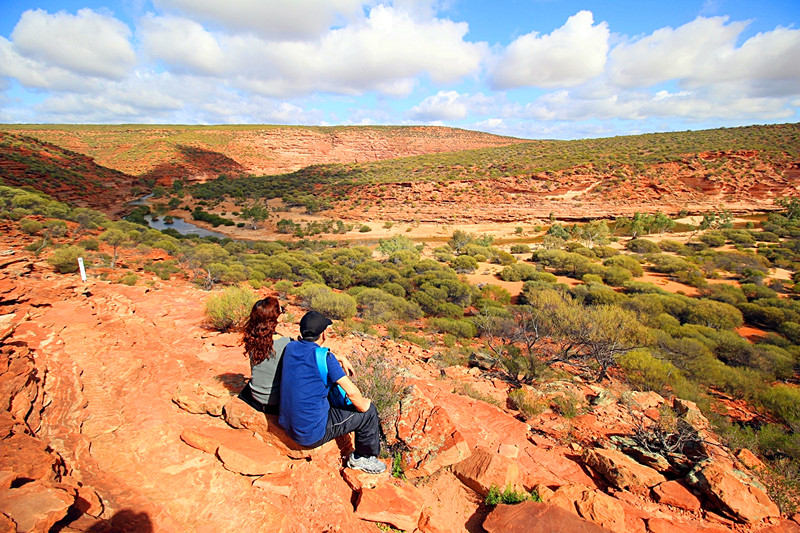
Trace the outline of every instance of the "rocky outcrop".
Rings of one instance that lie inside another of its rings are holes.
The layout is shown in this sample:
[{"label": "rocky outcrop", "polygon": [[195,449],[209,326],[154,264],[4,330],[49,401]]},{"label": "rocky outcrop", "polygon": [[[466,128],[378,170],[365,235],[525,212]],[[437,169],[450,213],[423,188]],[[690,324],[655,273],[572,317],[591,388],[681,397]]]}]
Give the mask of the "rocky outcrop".
[{"label": "rocky outcrop", "polygon": [[406,396],[399,403],[396,427],[396,439],[403,444],[405,450],[402,455],[406,477],[412,478],[431,475],[439,469],[459,462],[469,456],[469,449],[466,442],[449,417],[446,410],[433,404],[429,399],[417,390]]},{"label": "rocky outcrop", "polygon": [[540,533],[560,533],[564,532],[577,533],[609,533],[613,531],[578,517],[578,516],[557,506],[544,503],[530,502],[525,502],[517,505],[498,505],[496,509],[489,514],[483,525],[487,533],[526,533],[533,531]]},{"label": "rocky outcrop", "polygon": [[687,481],[701,492],[719,507],[725,514],[738,521],[749,523],[756,523],[768,517],[780,517],[780,512],[776,504],[771,501],[764,488],[745,473],[734,469],[728,464],[718,460],[709,459],[696,465],[687,477]]},{"label": "rocky outcrop", "polygon": [[584,462],[596,471],[615,487],[622,490],[634,488],[649,488],[666,481],[665,477],[657,471],[649,467],[642,465],[623,453],[616,450],[606,449],[594,449],[586,451],[583,457]]},{"label": "rocky outcrop", "polygon": [[520,481],[519,468],[515,461],[482,447],[478,447],[472,451],[471,456],[453,467],[453,473],[466,485],[481,495],[485,497],[493,486],[502,492],[507,489],[525,493]]}]

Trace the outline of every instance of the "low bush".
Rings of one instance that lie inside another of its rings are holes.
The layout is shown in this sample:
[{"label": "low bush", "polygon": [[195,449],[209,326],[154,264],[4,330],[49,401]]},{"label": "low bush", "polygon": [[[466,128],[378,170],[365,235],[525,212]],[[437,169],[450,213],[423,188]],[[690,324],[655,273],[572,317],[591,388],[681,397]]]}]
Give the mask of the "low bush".
[{"label": "low bush", "polygon": [[220,331],[226,331],[240,327],[248,317],[253,306],[258,299],[257,295],[251,290],[242,286],[231,286],[224,289],[221,293],[213,295],[206,300],[206,315],[210,325]]},{"label": "low bush", "polygon": [[477,328],[471,320],[465,319],[443,318],[432,318],[427,321],[429,325],[440,332],[447,333],[459,338],[474,338],[477,334]]},{"label": "low bush", "polygon": [[85,254],[85,250],[78,246],[72,245],[56,249],[48,260],[48,261],[58,272],[63,274],[76,272],[79,268],[77,260],[80,257]]},{"label": "low bush", "polygon": [[28,218],[24,218],[19,221],[19,228],[21,231],[30,235],[36,235],[43,229],[44,225],[40,222],[33,219]]}]

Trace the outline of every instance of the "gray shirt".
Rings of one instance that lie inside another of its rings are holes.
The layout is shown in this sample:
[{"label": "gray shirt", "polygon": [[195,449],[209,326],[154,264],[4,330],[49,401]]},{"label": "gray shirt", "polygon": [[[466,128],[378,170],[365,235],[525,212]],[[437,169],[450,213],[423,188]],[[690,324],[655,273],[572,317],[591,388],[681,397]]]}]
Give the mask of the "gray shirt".
[{"label": "gray shirt", "polygon": [[263,405],[278,405],[280,397],[280,386],[283,350],[292,339],[288,337],[281,337],[273,340],[273,355],[269,358],[256,365],[251,368],[251,373],[252,377],[250,383],[253,398]]}]

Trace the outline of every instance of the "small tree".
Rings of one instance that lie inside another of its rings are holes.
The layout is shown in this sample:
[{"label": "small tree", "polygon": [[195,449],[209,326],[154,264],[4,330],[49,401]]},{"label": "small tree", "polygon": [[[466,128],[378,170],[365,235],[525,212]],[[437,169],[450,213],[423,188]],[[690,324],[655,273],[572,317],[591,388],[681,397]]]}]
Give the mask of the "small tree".
[{"label": "small tree", "polygon": [[270,215],[269,208],[261,202],[256,202],[250,206],[246,207],[241,210],[241,217],[249,221],[251,229],[255,230],[258,229],[258,224],[268,219]]},{"label": "small tree", "polygon": [[128,235],[121,230],[114,228],[107,230],[100,234],[99,239],[112,246],[113,253],[110,267],[114,269],[117,259],[118,247],[130,244],[130,239]]}]

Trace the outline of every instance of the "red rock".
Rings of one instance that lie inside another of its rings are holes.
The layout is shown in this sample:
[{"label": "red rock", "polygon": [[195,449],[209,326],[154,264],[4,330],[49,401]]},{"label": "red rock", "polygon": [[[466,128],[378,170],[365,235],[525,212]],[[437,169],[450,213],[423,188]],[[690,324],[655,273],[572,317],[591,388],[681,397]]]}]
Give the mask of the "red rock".
[{"label": "red rock", "polygon": [[625,398],[630,401],[630,403],[634,404],[642,411],[649,409],[657,409],[667,401],[662,396],[655,392],[651,391],[646,392],[640,391],[632,391],[625,394]]},{"label": "red rock", "polygon": [[719,461],[711,459],[698,463],[687,476],[687,481],[694,487],[698,489],[725,513],[737,521],[751,523],[758,522],[768,517],[780,517],[780,511],[775,503],[771,501],[766,492],[752,482],[744,479],[744,474],[738,475],[729,467]]},{"label": "red rock", "polygon": [[266,442],[277,448],[284,455],[293,459],[313,459],[329,462],[333,465],[339,462],[342,456],[353,450],[351,436],[346,436],[313,449],[303,447],[294,442],[277,423],[277,416],[265,414],[257,411],[235,396],[224,405],[223,416],[227,423],[235,428],[245,428],[257,434]]},{"label": "red rock", "polygon": [[469,456],[469,449],[465,440],[456,428],[445,410],[437,406],[415,389],[414,394],[406,397],[401,401],[396,424],[397,438],[405,444],[409,451],[403,453],[404,469],[405,475],[410,478],[429,476],[441,468],[455,464]]},{"label": "red rock", "polygon": [[765,467],[765,465],[753,452],[746,448],[742,448],[735,456],[746,468],[753,470],[757,470],[761,469]]},{"label": "red rock", "polygon": [[625,529],[625,514],[622,504],[614,498],[608,495],[581,485],[566,485],[557,488],[555,491],[547,490],[541,486],[536,487],[542,502],[559,506],[568,511],[575,513],[584,518],[614,531],[621,531]]},{"label": "red rock", "polygon": [[56,480],[57,472],[61,472],[62,468],[57,457],[47,451],[47,444],[36,438],[25,434],[16,434],[0,441],[0,463],[6,469],[13,471],[16,477],[31,480]]},{"label": "red rock", "polygon": [[209,426],[201,428],[185,428],[181,433],[180,437],[182,441],[192,447],[208,453],[215,454],[220,444],[229,442],[245,438],[252,438],[254,434],[248,430],[225,428],[219,428]]},{"label": "red rock", "polygon": [[391,476],[391,471],[389,467],[383,472],[379,474],[370,474],[359,470],[348,468],[344,468],[342,471],[342,476],[345,481],[355,492],[359,492],[363,489],[371,489],[388,480]]},{"label": "red rock", "polygon": [[616,450],[604,449],[593,449],[585,451],[583,458],[587,465],[591,467],[605,478],[614,486],[621,489],[629,489],[633,487],[651,487],[667,480],[664,476],[652,468],[642,465],[623,453]]},{"label": "red rock", "polygon": [[800,524],[800,513],[793,513],[795,514],[791,515],[790,519],[798,524]]},{"label": "red rock", "polygon": [[388,523],[402,530],[411,531],[417,528],[425,501],[417,488],[407,483],[394,482],[392,483],[384,483],[373,489],[365,489],[360,492],[356,506],[356,514],[360,519],[375,522]]},{"label": "red rock", "polygon": [[0,513],[0,533],[17,533],[17,527],[13,520],[1,512]]},{"label": "red rock", "polygon": [[433,517],[429,508],[425,507],[423,509],[421,517],[418,524],[418,530],[422,533],[451,533],[452,529],[452,525],[444,524],[437,524],[434,517]]},{"label": "red rock", "polygon": [[213,382],[211,383],[187,383],[179,385],[172,397],[173,402],[188,412],[198,414],[209,414],[213,416],[222,416],[223,412],[223,408],[230,399],[233,394],[220,382]]},{"label": "red rock", "polygon": [[77,488],[77,494],[75,502],[77,508],[84,513],[93,517],[98,517],[102,514],[104,507],[101,499],[97,493],[92,489],[85,486],[81,486]]},{"label": "red rock", "polygon": [[610,530],[595,524],[557,506],[535,502],[525,502],[515,505],[498,505],[485,519],[483,527],[489,533],[612,533]]},{"label": "red rock", "polygon": [[285,470],[285,471],[264,475],[258,478],[253,482],[253,486],[273,492],[289,498],[294,489],[293,484],[293,472],[289,469]]},{"label": "red rock", "polygon": [[664,504],[690,511],[698,511],[701,506],[700,499],[695,495],[680,481],[675,480],[665,482],[655,486],[652,490],[654,499],[658,502]]},{"label": "red rock", "polygon": [[795,521],[791,520],[784,519],[780,519],[775,523],[766,527],[758,530],[758,533],[800,533],[800,526]]},{"label": "red rock", "polygon": [[471,456],[453,467],[453,472],[464,484],[483,496],[487,495],[492,485],[502,491],[507,487],[520,491],[525,491],[520,482],[519,468],[513,460],[492,452],[482,447],[478,447],[473,452]]},{"label": "red rock", "polygon": [[217,450],[217,455],[222,462],[226,469],[246,475],[261,475],[281,472],[289,468],[290,460],[281,454],[274,447],[260,441],[253,437],[241,439],[220,444]]},{"label": "red rock", "polygon": [[647,523],[649,533],[730,533],[731,530],[708,525],[697,521],[684,521],[670,520],[662,518],[648,518]]},{"label": "red rock", "polygon": [[15,473],[11,470],[0,470],[0,490],[9,489],[17,477]]},{"label": "red rock", "polygon": [[59,520],[65,516],[69,508],[74,502],[74,497],[65,491],[51,486],[43,482],[32,482],[18,488],[0,491],[0,509],[15,522],[18,531],[25,531],[46,532]]}]

